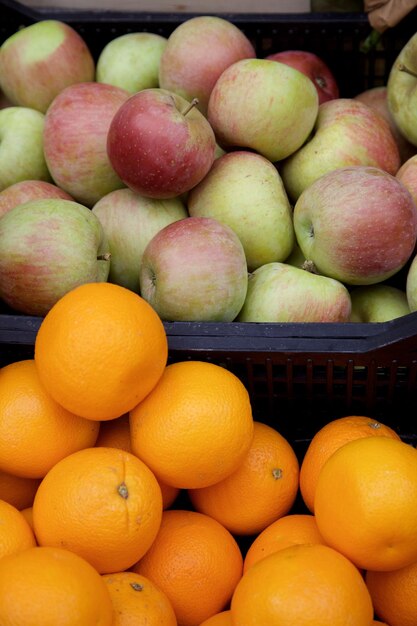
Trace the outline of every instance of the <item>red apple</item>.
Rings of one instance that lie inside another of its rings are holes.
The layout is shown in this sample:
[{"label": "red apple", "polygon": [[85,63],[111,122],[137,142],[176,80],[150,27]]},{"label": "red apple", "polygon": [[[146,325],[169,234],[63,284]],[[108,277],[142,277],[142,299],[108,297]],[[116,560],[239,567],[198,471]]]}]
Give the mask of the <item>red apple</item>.
[{"label": "red apple", "polygon": [[171,34],[160,61],[159,72],[159,86],[170,91],[177,93],[189,101],[197,97],[199,101],[198,107],[205,115],[210,94],[217,80],[224,70],[232,64],[241,59],[256,57],[255,49],[250,41],[239,28],[227,20],[219,17],[206,15],[189,19],[180,24]]},{"label": "red apple", "polygon": [[92,55],[82,37],[70,26],[58,20],[41,20],[16,32],[4,41],[0,49],[0,84],[4,93],[13,104],[29,107],[45,113],[52,100],[67,86],[79,82],[94,81],[95,65]]},{"label": "red apple", "polygon": [[70,200],[74,199],[63,190],[51,183],[39,180],[26,180],[14,184],[6,188],[0,192],[0,217],[5,213],[20,204],[33,200],[51,198],[60,198]]},{"label": "red apple", "polygon": [[368,105],[382,115],[388,123],[399,150],[401,161],[403,163],[417,153],[417,147],[412,144],[402,135],[388,107],[387,98],[387,86],[379,86],[368,89],[355,96],[355,99],[360,101]]},{"label": "red apple", "polygon": [[98,82],[87,82],[73,85],[65,89],[54,99],[45,116],[44,149],[46,161],[54,182],[72,196],[76,201],[89,207],[93,206],[101,197],[124,185],[113,169],[108,159],[106,147],[108,130],[113,117],[120,107],[128,98],[130,94],[121,88]]},{"label": "red apple", "polygon": [[417,153],[405,161],[399,169],[396,174],[396,178],[408,189],[411,194],[417,207]]},{"label": "red apple", "polygon": [[180,96],[158,88],[143,90],[133,95],[120,108],[113,118],[108,133],[107,148],[110,161],[114,169],[126,185],[134,191],[145,196],[163,199],[178,196],[188,191],[202,180],[212,166],[215,156],[216,143],[213,131],[207,120],[197,108]]},{"label": "red apple", "polygon": [[379,168],[358,166],[336,169],[322,176],[305,189],[294,206],[294,226],[297,240],[306,259],[312,261],[318,273],[328,276],[349,285],[368,285],[383,282],[404,267],[413,253],[417,238],[417,208],[409,191],[398,179]]},{"label": "red apple", "polygon": [[143,298],[149,302],[163,320],[170,321],[199,321],[230,322],[234,320],[242,307],[247,293],[248,279],[247,265],[244,250],[239,238],[230,227],[212,218],[206,217],[188,217],[170,224],[161,229],[148,243],[143,254],[139,275],[140,281],[140,292]]},{"label": "red apple", "polygon": [[309,51],[297,50],[287,50],[268,55],[267,59],[280,62],[288,65],[308,76],[314,83],[318,93],[319,99],[319,104],[339,97],[339,88],[336,79],[327,64],[317,55]]}]

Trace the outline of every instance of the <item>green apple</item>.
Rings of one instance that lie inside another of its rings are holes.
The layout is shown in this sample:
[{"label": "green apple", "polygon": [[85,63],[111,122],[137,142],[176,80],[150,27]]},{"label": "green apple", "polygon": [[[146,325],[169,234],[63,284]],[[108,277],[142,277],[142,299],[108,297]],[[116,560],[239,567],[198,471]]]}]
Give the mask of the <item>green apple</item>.
[{"label": "green apple", "polygon": [[43,136],[45,120],[45,116],[40,112],[30,108],[17,106],[11,106],[0,110],[0,192],[15,183],[26,180],[37,180],[52,181],[44,156],[44,145]]},{"label": "green apple", "polygon": [[285,259],[285,263],[299,268],[304,269],[304,265],[306,261],[306,259],[297,241],[295,241],[293,249],[290,255]]},{"label": "green apple", "polygon": [[355,322],[370,323],[384,322],[401,317],[410,313],[410,309],[405,291],[390,285],[380,283],[375,285],[370,285],[355,287],[350,293],[352,304],[352,310],[349,322]]},{"label": "green apple", "polygon": [[417,146],[417,33],[415,33],[402,48],[391,68],[387,83],[387,101],[389,110],[398,128],[405,138],[414,145]]},{"label": "green apple", "polygon": [[217,159],[209,172],[200,183],[188,193],[188,211],[191,216],[199,216],[212,217],[231,227],[241,240],[245,253],[249,272],[266,263],[285,260],[293,249],[295,239],[292,218],[292,210],[280,176],[272,163],[260,155],[244,150],[226,154]]},{"label": "green apple", "polygon": [[406,291],[407,299],[411,312],[417,311],[417,254],[412,260],[407,273],[406,282]]},{"label": "green apple", "polygon": [[159,87],[159,67],[161,56],[167,44],[167,38],[154,33],[135,32],[122,35],[110,41],[102,50],[98,58],[96,68],[96,81],[106,83],[122,88],[132,94],[144,89]]},{"label": "green apple", "polygon": [[135,193],[129,189],[120,189],[112,192],[100,199],[94,206],[92,210],[101,223],[109,244],[111,255],[111,263],[109,277],[109,281],[118,284],[139,293],[139,271],[144,250],[154,235],[167,225],[177,220],[185,218],[188,214],[183,202],[180,198],[175,198],[163,200],[148,198]]},{"label": "green apple", "polygon": [[287,65],[276,61],[261,59],[245,59],[237,62],[227,68],[218,79],[211,93],[208,106],[208,119],[213,128],[220,146],[226,149],[239,147],[252,149],[273,162],[282,160],[300,148],[313,130],[318,111],[318,94],[314,84],[306,75]]},{"label": "green apple", "polygon": [[243,306],[236,321],[245,322],[263,322],[267,323],[280,322],[348,322],[351,311],[351,302],[349,292],[343,284],[333,279],[306,271],[284,263],[270,263],[260,267],[249,276],[247,295]]},{"label": "green apple", "polygon": [[217,159],[226,154],[226,151],[217,144],[217,142],[216,142],[214,159]]},{"label": "green apple", "polygon": [[399,150],[388,123],[381,115],[369,106],[357,100],[349,98],[338,98],[326,102],[319,106],[319,111],[313,132],[307,141],[293,154],[280,165],[280,173],[290,199],[295,203],[302,192],[321,176],[339,168],[353,166],[370,166],[377,167],[394,175],[401,165]]},{"label": "green apple", "polygon": [[110,263],[109,248],[100,222],[90,209],[73,201],[59,198],[28,201],[11,209],[0,218],[0,297],[13,309],[28,315],[44,316],[60,297],[76,286],[88,282],[107,281]]}]

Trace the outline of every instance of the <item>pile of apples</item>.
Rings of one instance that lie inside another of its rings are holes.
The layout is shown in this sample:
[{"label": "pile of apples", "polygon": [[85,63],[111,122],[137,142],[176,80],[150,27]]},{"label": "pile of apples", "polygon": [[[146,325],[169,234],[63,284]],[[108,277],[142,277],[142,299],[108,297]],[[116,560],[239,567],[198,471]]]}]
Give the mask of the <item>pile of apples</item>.
[{"label": "pile of apples", "polygon": [[204,15],[183,20],[167,38],[148,32],[129,33],[109,41],[95,62],[84,39],[69,25],[54,19],[37,22],[10,36],[0,48],[0,298],[9,310],[41,317],[68,291],[81,283],[108,280],[141,294],[165,321],[240,322],[381,322],[417,311],[417,34],[407,42],[391,69],[387,84],[350,97],[340,96],[337,81],[323,59],[308,50],[284,50],[259,59],[250,40],[236,25],[218,16]]}]

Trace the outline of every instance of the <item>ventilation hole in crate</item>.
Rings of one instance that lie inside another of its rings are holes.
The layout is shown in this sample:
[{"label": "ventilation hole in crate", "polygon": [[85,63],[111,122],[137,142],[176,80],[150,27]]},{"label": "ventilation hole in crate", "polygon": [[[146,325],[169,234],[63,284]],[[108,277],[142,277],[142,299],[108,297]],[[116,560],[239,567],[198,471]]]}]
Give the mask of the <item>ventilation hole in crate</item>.
[{"label": "ventilation hole in crate", "polygon": [[408,375],[405,380],[403,385],[407,387],[407,392],[410,396],[414,391],[414,394],[417,386],[416,384],[417,380],[417,362],[413,361],[408,369]]}]

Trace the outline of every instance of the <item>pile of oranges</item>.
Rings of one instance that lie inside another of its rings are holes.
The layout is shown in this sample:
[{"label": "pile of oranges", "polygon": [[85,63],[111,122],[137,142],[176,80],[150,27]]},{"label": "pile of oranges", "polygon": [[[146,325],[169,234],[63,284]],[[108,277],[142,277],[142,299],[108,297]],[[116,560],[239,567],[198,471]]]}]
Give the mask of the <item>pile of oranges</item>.
[{"label": "pile of oranges", "polygon": [[302,460],[277,429],[254,419],[249,394],[240,379],[222,366],[194,359],[168,364],[168,346],[164,326],[152,308],[138,294],[109,283],[91,283],[77,287],[61,298],[43,319],[36,339],[34,358],[11,363],[0,370],[0,624],[6,626],[278,626],[417,626],[417,451],[388,426],[361,415],[337,418],[316,432]]}]

